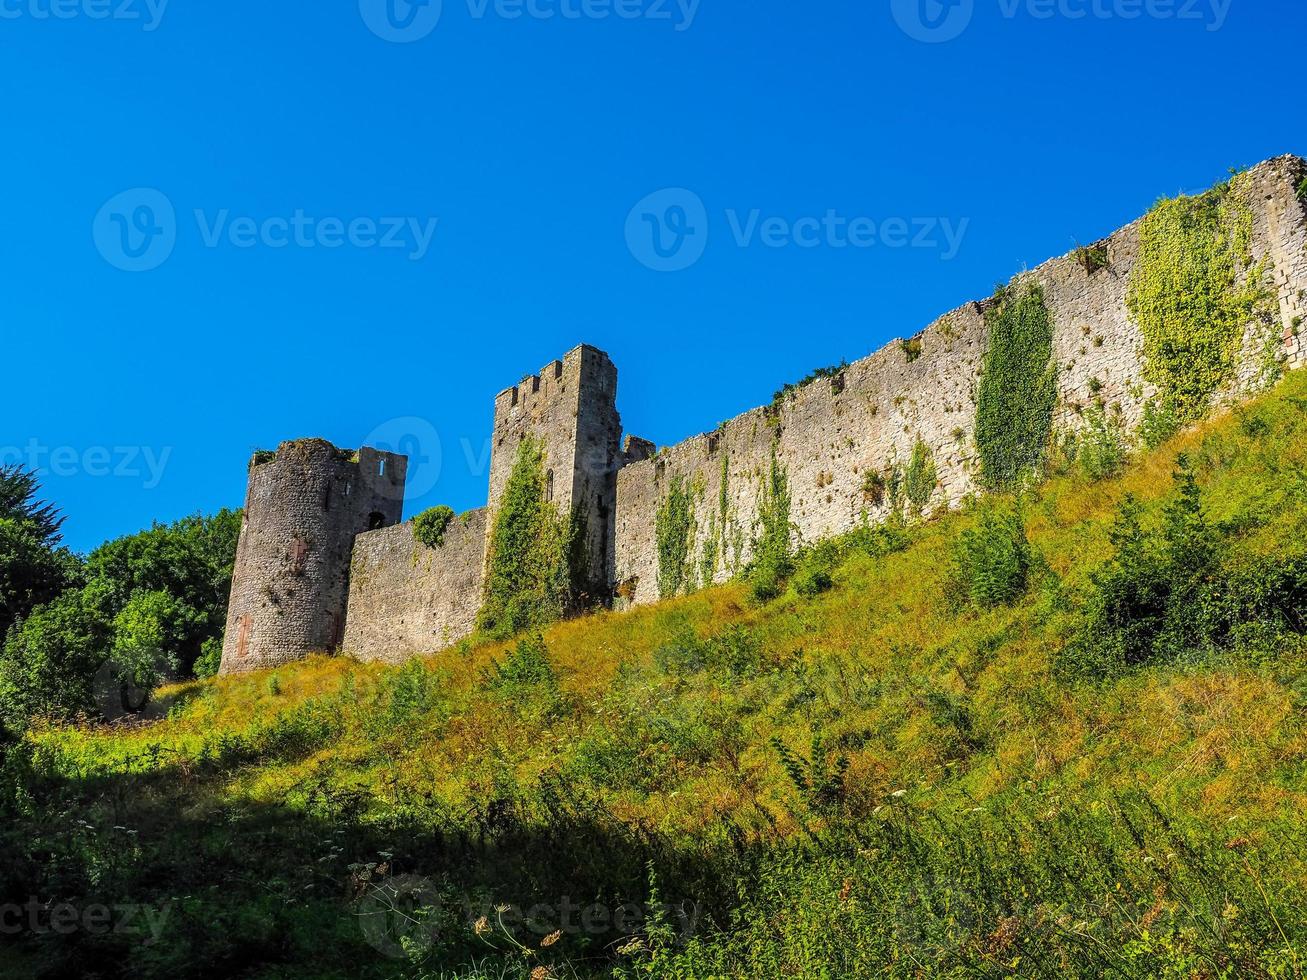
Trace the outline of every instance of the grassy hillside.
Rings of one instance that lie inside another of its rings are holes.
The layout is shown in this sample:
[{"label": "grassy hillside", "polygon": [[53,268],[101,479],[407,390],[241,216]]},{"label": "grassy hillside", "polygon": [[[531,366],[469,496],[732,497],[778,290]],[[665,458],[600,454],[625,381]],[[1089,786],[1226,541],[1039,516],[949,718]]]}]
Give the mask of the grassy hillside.
[{"label": "grassy hillside", "polygon": [[[518,642],[452,650],[394,669],[323,658],[268,673],[174,688],[168,720],[136,729],[39,727],[6,759],[1,902],[73,905],[80,917],[69,935],[26,929],[0,947],[3,976],[461,977],[976,976],[1302,977],[1307,951],[1307,602],[1307,373],[1136,460],[1119,477],[1092,482],[1073,464],[1019,502],[1031,549],[1016,598],[985,609],[952,558],[990,504],[903,531],[865,530],[801,556],[795,587],[760,607],[736,584],[635,611],[574,620]],[[1158,541],[1184,507],[1173,475],[1181,452],[1193,463],[1203,514],[1191,544],[1220,557],[1197,573],[1192,616],[1172,616],[1151,656],[1114,663],[1084,653],[1101,645],[1110,563],[1124,541],[1120,511],[1130,493],[1142,501],[1141,540]],[[94,903],[139,906],[129,927],[94,930],[84,913]]]}]

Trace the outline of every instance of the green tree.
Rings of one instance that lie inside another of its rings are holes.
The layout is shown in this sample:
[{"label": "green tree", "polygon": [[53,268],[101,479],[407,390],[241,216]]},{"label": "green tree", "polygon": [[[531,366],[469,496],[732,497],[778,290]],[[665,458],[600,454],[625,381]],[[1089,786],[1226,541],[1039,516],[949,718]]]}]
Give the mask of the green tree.
[{"label": "green tree", "polygon": [[29,718],[40,716],[67,718],[96,711],[94,678],[107,659],[108,634],[102,621],[87,607],[81,590],[72,590],[39,609],[12,630],[0,656],[0,716],[9,730],[21,730]]},{"label": "green tree", "polygon": [[37,524],[8,517],[0,517],[0,641],[17,620],[30,614],[33,609],[55,598],[78,579],[81,571],[77,559],[65,549],[52,547]]},{"label": "green tree", "polygon": [[7,518],[30,525],[38,538],[48,545],[53,546],[57,544],[64,519],[53,505],[37,500],[40,487],[36,474],[19,466],[0,466],[0,518]]},{"label": "green tree", "polygon": [[[0,713],[12,729],[32,714],[65,717],[97,709],[96,693],[112,697],[101,709],[139,709],[151,689],[168,676],[189,675],[207,647],[210,659],[223,630],[241,515],[226,509],[212,517],[193,517],[114,540],[95,550],[86,561],[83,584],[51,597],[11,630],[0,657]],[[0,525],[0,553],[5,549]]]}]

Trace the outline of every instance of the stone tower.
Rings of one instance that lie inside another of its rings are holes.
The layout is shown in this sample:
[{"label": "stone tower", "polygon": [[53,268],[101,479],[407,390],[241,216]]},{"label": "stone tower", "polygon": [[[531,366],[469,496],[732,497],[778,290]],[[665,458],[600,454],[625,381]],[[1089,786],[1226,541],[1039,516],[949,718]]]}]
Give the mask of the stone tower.
[{"label": "stone tower", "polygon": [[612,553],[612,526],[616,503],[616,474],[621,462],[621,423],[616,407],[617,370],[607,354],[593,346],[580,345],[513,387],[502,391],[496,398],[488,505],[490,529],[523,438],[529,434],[541,442],[544,452],[546,496],[564,514],[575,512],[584,520],[588,580],[601,589],[607,586]]},{"label": "stone tower", "polygon": [[345,618],[351,555],[356,534],[397,524],[401,518],[407,457],[364,448],[354,453],[316,439],[282,443],[275,455],[257,454],[250,465],[247,497],[235,565],[220,672],[230,674],[277,666],[320,652],[334,652],[340,644]]}]

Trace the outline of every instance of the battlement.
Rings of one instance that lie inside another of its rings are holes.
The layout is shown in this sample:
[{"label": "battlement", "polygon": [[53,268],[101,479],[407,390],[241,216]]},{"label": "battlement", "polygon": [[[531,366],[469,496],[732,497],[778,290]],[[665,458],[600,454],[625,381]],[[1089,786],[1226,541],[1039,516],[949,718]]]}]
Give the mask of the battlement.
[{"label": "battlement", "polygon": [[[483,597],[485,554],[508,477],[525,438],[537,439],[543,451],[546,498],[562,512],[583,519],[589,575],[597,590],[625,604],[659,598],[658,511],[674,483],[691,488],[693,516],[686,560],[695,586],[727,580],[750,561],[773,453],[788,473],[794,543],[811,543],[887,517],[893,503],[876,488],[923,446],[937,473],[924,512],[950,507],[981,489],[976,438],[977,401],[995,299],[972,302],[848,365],[783,392],[773,401],[663,450],[623,431],[616,406],[617,370],[607,353],[584,343],[495,395],[488,505],[457,520],[436,548],[416,541],[410,526],[399,526],[406,460],[365,448],[353,453],[317,439],[289,442],[253,460],[223,659],[224,672],[271,665],[337,646],[349,591],[346,652],[391,661],[453,643],[472,632]],[[1138,220],[1096,244],[1092,263],[1075,253],[1050,260],[1016,278],[1039,287],[1053,328],[1051,361],[1057,385],[1053,432],[1072,436],[1085,425],[1085,414],[1099,406],[1133,432],[1156,391],[1146,378],[1143,337],[1129,313],[1125,296],[1141,249]],[[1266,268],[1275,306],[1247,325],[1235,374],[1214,401],[1236,399],[1264,383],[1269,358],[1293,369],[1307,362],[1303,323],[1307,315],[1307,208],[1300,191],[1307,167],[1297,156],[1270,160],[1238,178],[1239,192],[1251,213],[1251,253]]]}]

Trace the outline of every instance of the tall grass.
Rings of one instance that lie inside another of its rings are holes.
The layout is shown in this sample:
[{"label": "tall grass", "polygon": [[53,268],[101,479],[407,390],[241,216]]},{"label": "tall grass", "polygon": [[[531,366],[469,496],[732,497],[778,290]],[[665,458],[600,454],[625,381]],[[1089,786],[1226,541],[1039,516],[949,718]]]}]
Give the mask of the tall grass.
[{"label": "tall grass", "polygon": [[[1177,454],[1188,454],[1206,525],[1231,569],[1278,566],[1307,554],[1307,377],[1292,376],[1262,399],[1137,458],[1117,476],[1067,474],[1023,495],[1018,523],[977,507],[913,528],[864,529],[796,556],[793,582],[760,605],[739,582],[636,610],[557,623],[536,637],[450,650],[394,668],[320,657],[266,674],[217,679],[168,690],[168,717],[143,728],[39,727],[5,760],[0,903],[23,898],[175,904],[164,937],[148,946],[116,936],[22,936],[12,976],[98,968],[105,976],[201,976],[199,963],[233,976],[589,977],[1116,976],[1300,976],[1307,926],[1299,895],[1307,879],[1303,813],[1307,811],[1307,655],[1299,609],[1287,608],[1272,630],[1246,629],[1193,657],[1153,659],[1100,677],[1056,669],[1089,620],[1099,579],[1114,554],[1113,525],[1128,494],[1138,500],[1143,527],[1161,527],[1173,502]],[[360,926],[360,910],[392,881],[422,880],[418,921],[438,924],[438,938],[383,955]],[[564,926],[563,899],[607,909],[603,925]],[[958,553],[974,574],[975,602],[959,602]],[[498,905],[537,910],[530,922],[495,914]],[[611,911],[630,903],[645,914],[619,922]]]}]

